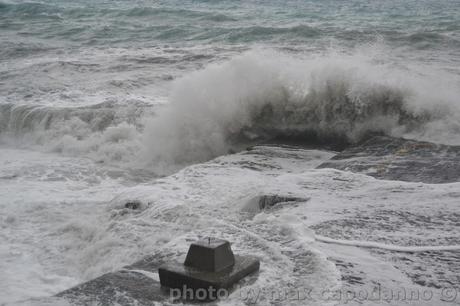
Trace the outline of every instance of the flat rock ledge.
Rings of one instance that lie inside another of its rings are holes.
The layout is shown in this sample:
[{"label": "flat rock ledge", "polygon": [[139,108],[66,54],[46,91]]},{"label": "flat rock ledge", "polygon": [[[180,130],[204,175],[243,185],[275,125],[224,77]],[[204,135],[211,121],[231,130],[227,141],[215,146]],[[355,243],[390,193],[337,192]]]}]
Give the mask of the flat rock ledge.
[{"label": "flat rock ledge", "polygon": [[329,168],[366,174],[379,179],[396,180],[412,182],[435,183],[448,183],[460,181],[460,146],[450,146],[412,140],[382,136],[377,136],[346,149],[328,161],[322,164],[317,168]]}]

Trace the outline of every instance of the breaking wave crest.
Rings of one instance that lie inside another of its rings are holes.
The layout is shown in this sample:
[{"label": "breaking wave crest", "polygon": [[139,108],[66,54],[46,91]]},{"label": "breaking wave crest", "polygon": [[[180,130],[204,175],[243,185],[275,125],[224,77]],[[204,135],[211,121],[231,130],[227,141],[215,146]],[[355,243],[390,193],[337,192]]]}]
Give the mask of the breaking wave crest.
[{"label": "breaking wave crest", "polygon": [[172,164],[179,162],[187,163],[205,160],[225,153],[236,145],[279,139],[295,138],[305,142],[334,143],[350,143],[358,141],[370,134],[375,133],[424,139],[438,142],[459,143],[460,119],[458,99],[460,95],[458,76],[447,75],[439,71],[422,71],[416,67],[399,68],[377,60],[375,56],[360,54],[349,56],[334,54],[305,59],[297,59],[277,53],[257,52],[252,51],[223,64],[209,66],[205,69],[191,74],[176,82],[171,98],[171,106],[148,124],[144,133],[148,156],[159,157],[154,162],[167,160]]},{"label": "breaking wave crest", "polygon": [[346,144],[355,142],[375,133],[460,145],[459,77],[447,72],[414,66],[399,67],[378,57],[379,53],[365,52],[352,55],[330,54],[306,58],[296,58],[282,53],[251,51],[223,63],[211,65],[175,81],[171,93],[169,105],[152,111],[149,106],[130,104],[123,105],[103,103],[92,107],[59,109],[47,107],[2,105],[0,123],[1,135],[28,143],[41,145],[52,151],[94,157],[97,161],[134,164],[144,167],[148,165],[161,172],[169,172],[190,163],[201,162],[254,143],[295,139],[305,143]]},{"label": "breaking wave crest", "polygon": [[117,163],[130,161],[139,146],[137,139],[142,129],[142,119],[147,113],[150,117],[153,111],[152,106],[141,103],[122,104],[107,102],[89,106],[73,107],[58,107],[34,105],[24,105],[0,104],[0,143],[5,143],[19,147],[41,146],[47,151],[57,152],[77,156],[81,155],[90,157],[99,162]]}]

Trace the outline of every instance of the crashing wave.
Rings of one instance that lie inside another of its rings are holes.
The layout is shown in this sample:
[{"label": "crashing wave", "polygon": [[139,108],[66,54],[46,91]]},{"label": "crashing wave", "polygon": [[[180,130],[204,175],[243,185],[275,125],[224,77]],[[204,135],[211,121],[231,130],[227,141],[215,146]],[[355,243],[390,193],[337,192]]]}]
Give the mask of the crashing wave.
[{"label": "crashing wave", "polygon": [[148,106],[133,104],[100,104],[92,107],[70,108],[1,105],[0,129],[2,133],[34,143],[47,146],[51,150],[88,156],[107,162],[135,162],[143,167],[147,165],[157,168],[179,167],[192,163],[204,161],[251,144],[276,140],[296,139],[305,143],[346,144],[358,141],[373,133],[407,137],[451,144],[460,144],[460,114],[458,100],[460,93],[458,77],[443,71],[422,70],[427,68],[411,66],[396,67],[374,56],[358,54],[348,56],[335,54],[299,59],[280,53],[251,51],[223,63],[211,65],[175,81],[171,93],[168,106],[155,110],[155,116]]},{"label": "crashing wave", "polygon": [[209,66],[204,70],[193,73],[177,81],[171,96],[169,108],[148,123],[144,132],[147,156],[152,157],[154,162],[167,160],[171,163],[202,161],[224,153],[237,145],[281,139],[295,138],[305,142],[335,143],[349,143],[359,141],[371,133],[427,139],[432,141],[454,143],[460,141],[457,133],[460,129],[458,98],[460,94],[458,83],[440,72],[433,74],[422,74],[413,66],[414,70],[397,68],[377,61],[366,55],[340,56],[336,54],[308,59],[297,59],[274,53],[249,52],[228,62]]},{"label": "crashing wave", "polygon": [[4,143],[18,147],[25,147],[38,146],[47,151],[57,152],[77,156],[88,156],[99,162],[118,163],[131,162],[139,146],[138,140],[142,126],[142,118],[147,115],[151,116],[153,110],[151,105],[139,103],[133,104],[118,104],[107,102],[89,106],[75,107],[60,107],[33,105],[0,104],[0,143]]}]

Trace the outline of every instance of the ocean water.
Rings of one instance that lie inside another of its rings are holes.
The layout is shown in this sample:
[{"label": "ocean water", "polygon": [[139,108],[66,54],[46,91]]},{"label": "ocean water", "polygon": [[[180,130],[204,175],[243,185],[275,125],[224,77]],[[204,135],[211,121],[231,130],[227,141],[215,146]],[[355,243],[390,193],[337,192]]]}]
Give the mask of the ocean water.
[{"label": "ocean water", "polygon": [[[118,164],[136,161],[139,168],[164,166],[156,171],[165,172],[170,164],[186,164],[215,157],[242,142],[279,136],[305,135],[327,141],[336,138],[353,142],[371,131],[448,143],[460,143],[458,133],[460,56],[459,1],[255,1],[135,1],[57,1],[35,2],[9,1],[0,3],[1,25],[0,39],[1,45],[1,141],[12,145],[90,157],[102,162]],[[172,106],[163,111],[165,103]]]},{"label": "ocean water", "polygon": [[[233,185],[233,190],[214,188],[221,199],[207,189],[217,174],[203,166],[191,166],[238,150],[248,145],[278,139],[332,147],[358,141],[370,133],[376,133],[460,145],[460,0],[297,0],[237,1],[233,0],[145,1],[59,0],[39,1],[0,0],[0,270],[0,302],[10,303],[48,296],[108,271],[112,271],[154,250],[152,245],[171,247],[181,245],[187,231],[204,231],[191,225],[177,226],[187,218],[183,206],[173,223],[166,214],[156,225],[157,212],[173,210],[175,201],[206,211],[228,212],[226,205],[235,200],[233,194],[248,195],[250,189],[240,186],[247,172],[234,173],[228,162],[222,164],[222,184]],[[137,191],[142,190],[136,198],[146,205],[142,216],[120,213],[119,205]],[[325,279],[335,286],[336,271],[318,254],[324,267],[315,279]],[[302,158],[320,161],[327,159],[332,153],[306,150]],[[278,266],[266,275],[283,273],[282,263],[290,259],[276,253],[270,262]],[[167,188],[158,192],[157,179],[185,168],[176,176],[165,178]],[[312,172],[311,176],[303,174],[293,180],[314,180],[320,174],[330,178],[334,173]],[[258,178],[270,182],[271,173],[253,177],[249,186],[259,189]],[[350,174],[350,181],[364,182],[372,188],[378,183]],[[278,168],[290,171],[296,160],[287,158]],[[203,189],[187,198],[188,186],[194,184]],[[309,233],[294,234],[301,247]],[[223,221],[227,226],[239,222],[236,214]],[[432,199],[439,192],[429,187],[426,195]],[[264,229],[262,220],[254,220],[253,228]],[[251,240],[230,231],[229,238]],[[290,212],[275,223],[290,222]],[[317,197],[331,200],[324,189]],[[303,169],[312,169],[316,163],[306,163]],[[394,198],[393,202],[400,206],[405,200]],[[205,182],[194,182],[195,177],[205,177]],[[161,199],[148,198],[157,191]],[[177,196],[163,194],[176,189]],[[161,225],[168,230],[156,234]],[[224,206],[215,209],[213,201]],[[201,201],[205,207],[195,206]]]}]

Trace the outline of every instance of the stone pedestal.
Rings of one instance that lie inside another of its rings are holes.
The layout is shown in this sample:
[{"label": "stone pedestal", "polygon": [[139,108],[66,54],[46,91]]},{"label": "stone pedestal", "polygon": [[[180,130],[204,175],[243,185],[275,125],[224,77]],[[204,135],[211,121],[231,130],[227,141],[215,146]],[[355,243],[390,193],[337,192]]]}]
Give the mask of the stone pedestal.
[{"label": "stone pedestal", "polygon": [[[201,289],[200,299],[205,296],[208,299],[213,299],[212,292],[215,296],[217,290],[224,289],[229,289],[234,284],[246,276],[259,270],[260,263],[256,258],[249,256],[235,256],[232,251],[228,241],[212,238],[208,238],[192,244],[190,247],[184,264],[175,262],[164,265],[159,268],[160,283],[163,286],[182,290],[182,294],[193,292]],[[182,296],[180,298],[187,298]]]},{"label": "stone pedestal", "polygon": [[208,238],[194,243],[190,246],[184,265],[188,267],[195,268],[199,270],[211,272],[216,272],[221,271],[235,264],[235,258],[228,241],[218,239]]}]

